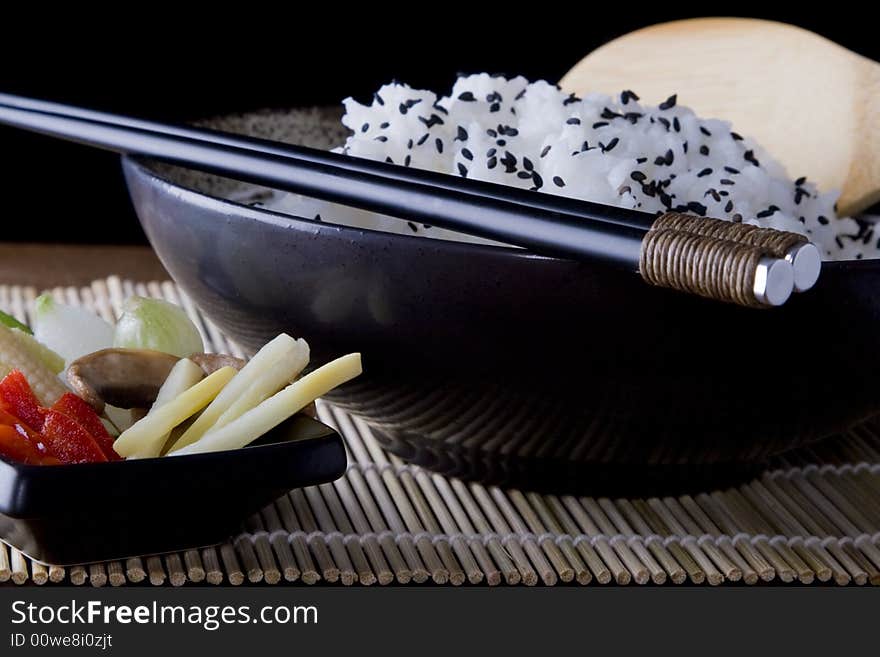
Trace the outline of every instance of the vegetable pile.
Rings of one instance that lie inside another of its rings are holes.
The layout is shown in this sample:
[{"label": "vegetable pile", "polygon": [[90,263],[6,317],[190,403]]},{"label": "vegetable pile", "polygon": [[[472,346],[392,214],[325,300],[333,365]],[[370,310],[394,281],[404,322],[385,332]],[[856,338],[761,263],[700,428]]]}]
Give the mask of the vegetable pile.
[{"label": "vegetable pile", "polygon": [[228,355],[203,353],[204,346],[199,331],[181,308],[161,300],[133,297],[126,302],[115,327],[84,308],[62,304],[45,295],[36,300],[34,330],[0,312],[0,415],[0,458],[28,464],[43,465],[103,462],[234,449],[246,446],[297,413],[307,410],[315,399],[362,373],[359,353],[346,355],[301,376],[309,363],[309,345],[284,333],[269,341],[248,363]]}]

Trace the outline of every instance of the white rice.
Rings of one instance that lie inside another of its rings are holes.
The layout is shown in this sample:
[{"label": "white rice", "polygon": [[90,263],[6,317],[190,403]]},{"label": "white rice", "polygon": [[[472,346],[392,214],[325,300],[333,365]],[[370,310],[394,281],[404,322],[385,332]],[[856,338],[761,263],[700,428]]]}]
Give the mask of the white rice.
[{"label": "white rice", "polygon": [[[353,132],[340,152],[357,156],[656,213],[671,209],[807,234],[829,260],[880,257],[879,241],[870,224],[836,216],[837,191],[818,192],[814,185],[802,178],[792,181],[781,166],[756,143],[733,132],[728,121],[699,118],[673,96],[658,107],[640,105],[636,94],[624,92],[617,98],[592,94],[582,99],[562,93],[556,86],[540,81],[531,84],[522,76],[510,79],[482,74],[460,77],[447,97],[395,83],[382,86],[368,106],[347,98],[343,124]],[[359,227],[445,239],[484,242],[467,235],[281,193],[266,202],[273,209]]]}]

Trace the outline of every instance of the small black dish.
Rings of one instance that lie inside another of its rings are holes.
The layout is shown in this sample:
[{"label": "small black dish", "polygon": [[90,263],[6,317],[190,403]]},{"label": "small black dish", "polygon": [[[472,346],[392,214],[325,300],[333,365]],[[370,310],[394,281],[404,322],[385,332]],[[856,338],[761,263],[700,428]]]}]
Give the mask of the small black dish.
[{"label": "small black dish", "polygon": [[153,554],[218,543],[234,533],[245,518],[293,488],[331,481],[342,475],[348,462],[341,438],[333,429],[307,416],[297,415],[246,448],[228,451],[107,463],[49,466],[26,465],[0,460],[0,539],[40,562],[65,565],[122,558],[135,555]]}]

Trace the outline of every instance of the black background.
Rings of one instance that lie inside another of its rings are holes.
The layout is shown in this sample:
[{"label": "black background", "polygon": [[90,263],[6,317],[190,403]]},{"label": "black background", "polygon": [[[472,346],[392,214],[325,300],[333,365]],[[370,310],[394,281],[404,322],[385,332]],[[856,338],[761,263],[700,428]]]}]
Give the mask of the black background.
[{"label": "black background", "polygon": [[[366,96],[391,78],[446,92],[458,70],[503,72],[555,80],[588,51],[610,38],[655,22],[705,14],[706,9],[688,9],[681,4],[618,2],[527,2],[459,5],[435,2],[335,4],[304,10],[291,3],[284,10],[241,4],[213,10],[214,17],[181,16],[183,5],[170,8],[146,3],[123,3],[119,10],[64,16],[47,6],[26,15],[5,15],[0,24],[0,90],[167,120],[181,120],[252,108],[337,103],[347,95]],[[126,196],[116,156],[1,128],[0,137],[0,181],[2,192],[0,241],[132,243],[145,241]],[[775,9],[768,3],[736,3],[736,14],[781,20],[802,25],[869,57],[880,60],[880,32],[867,4],[832,3],[814,11],[808,3]]]}]

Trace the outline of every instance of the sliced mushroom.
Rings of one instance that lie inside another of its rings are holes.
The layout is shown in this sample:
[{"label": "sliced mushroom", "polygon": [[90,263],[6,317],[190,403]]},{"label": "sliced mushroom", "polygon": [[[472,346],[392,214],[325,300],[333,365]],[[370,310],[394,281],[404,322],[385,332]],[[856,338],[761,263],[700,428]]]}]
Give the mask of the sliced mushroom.
[{"label": "sliced mushroom", "polygon": [[205,353],[197,353],[189,356],[188,358],[201,367],[207,377],[215,371],[227,366],[233,367],[237,370],[241,370],[245,364],[244,360],[227,354]]},{"label": "sliced mushroom", "polygon": [[75,360],[68,368],[67,380],[73,391],[90,404],[98,413],[102,413],[105,404],[127,409],[134,408],[149,408],[155,399],[162,384],[179,357],[153,350],[112,348],[98,351]]}]

